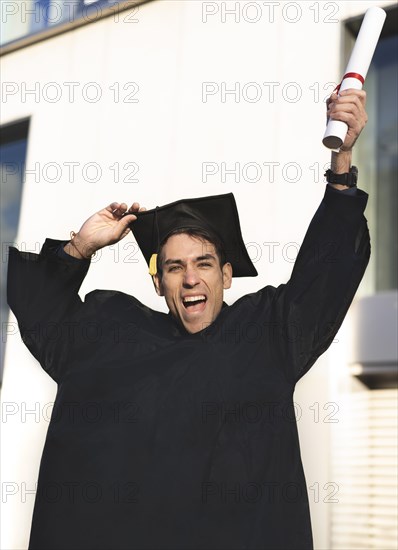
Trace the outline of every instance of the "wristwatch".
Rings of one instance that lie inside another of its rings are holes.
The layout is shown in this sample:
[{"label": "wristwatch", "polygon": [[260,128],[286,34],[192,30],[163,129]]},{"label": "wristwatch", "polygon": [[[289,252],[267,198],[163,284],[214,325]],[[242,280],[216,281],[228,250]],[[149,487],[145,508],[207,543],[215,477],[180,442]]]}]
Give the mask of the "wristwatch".
[{"label": "wristwatch", "polygon": [[358,168],[353,165],[348,173],[338,174],[335,173],[330,169],[327,170],[324,175],[328,183],[345,185],[350,188],[357,186],[358,172]]}]

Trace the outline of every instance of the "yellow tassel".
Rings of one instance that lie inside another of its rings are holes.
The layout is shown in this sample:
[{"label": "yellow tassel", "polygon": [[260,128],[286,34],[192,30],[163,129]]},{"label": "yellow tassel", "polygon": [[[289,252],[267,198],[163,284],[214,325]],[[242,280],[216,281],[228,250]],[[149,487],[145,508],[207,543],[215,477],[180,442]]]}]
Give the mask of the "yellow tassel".
[{"label": "yellow tassel", "polygon": [[156,275],[157,271],[157,254],[152,254],[149,264],[149,274],[152,276]]}]

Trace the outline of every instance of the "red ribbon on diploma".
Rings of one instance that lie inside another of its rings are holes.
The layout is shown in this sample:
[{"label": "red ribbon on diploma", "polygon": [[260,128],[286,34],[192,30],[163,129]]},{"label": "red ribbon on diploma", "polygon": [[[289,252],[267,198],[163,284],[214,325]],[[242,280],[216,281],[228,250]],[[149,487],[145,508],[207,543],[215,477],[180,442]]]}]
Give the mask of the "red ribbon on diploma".
[{"label": "red ribbon on diploma", "polygon": [[349,72],[344,75],[340,83],[341,84],[338,84],[333,92],[334,93],[338,93],[340,89],[342,83],[344,79],[349,78],[355,78],[359,80],[362,84],[363,86],[365,79],[359,73]]}]

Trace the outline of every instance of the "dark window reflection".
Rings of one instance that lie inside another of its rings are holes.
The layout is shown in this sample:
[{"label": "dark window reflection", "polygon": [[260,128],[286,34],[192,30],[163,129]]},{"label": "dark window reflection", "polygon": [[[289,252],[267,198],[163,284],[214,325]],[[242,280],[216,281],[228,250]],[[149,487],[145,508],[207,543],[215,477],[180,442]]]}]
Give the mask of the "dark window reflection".
[{"label": "dark window reflection", "polygon": [[374,251],[376,266],[375,275],[376,290],[386,290],[398,288],[397,260],[398,256],[397,222],[398,200],[397,196],[398,154],[397,121],[398,89],[398,65],[397,61],[398,43],[398,36],[396,35],[381,40],[375,53],[373,70],[376,72],[377,102],[376,129],[377,133],[376,148],[376,163],[378,176],[376,198],[376,246]]},{"label": "dark window reflection", "polygon": [[7,333],[7,326],[9,310],[6,299],[6,282],[8,249],[9,245],[15,243],[18,227],[26,158],[29,121],[25,120],[15,124],[5,126],[1,128],[0,151],[0,209],[1,213],[0,220],[1,252],[2,256],[0,278],[0,310],[2,333],[2,343],[0,355],[0,380],[2,376],[5,344]]}]

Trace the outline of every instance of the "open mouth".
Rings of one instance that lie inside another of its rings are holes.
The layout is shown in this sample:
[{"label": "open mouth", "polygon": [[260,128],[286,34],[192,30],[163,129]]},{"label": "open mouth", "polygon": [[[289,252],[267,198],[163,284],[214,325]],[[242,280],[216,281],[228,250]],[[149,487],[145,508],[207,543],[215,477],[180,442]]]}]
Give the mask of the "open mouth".
[{"label": "open mouth", "polygon": [[186,310],[192,312],[198,311],[202,311],[205,307],[206,302],[208,298],[204,295],[197,295],[195,296],[185,296],[182,300],[182,302]]}]

